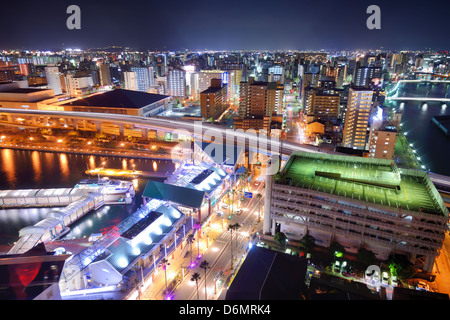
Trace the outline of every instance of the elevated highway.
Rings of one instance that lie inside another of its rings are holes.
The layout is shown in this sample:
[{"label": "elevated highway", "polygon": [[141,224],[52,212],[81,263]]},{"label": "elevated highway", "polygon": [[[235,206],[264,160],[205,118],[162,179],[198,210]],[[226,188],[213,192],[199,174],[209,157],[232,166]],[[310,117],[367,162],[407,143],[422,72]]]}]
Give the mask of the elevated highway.
[{"label": "elevated highway", "polygon": [[[314,146],[301,144],[280,139],[273,139],[257,135],[249,131],[237,130],[231,129],[227,127],[188,120],[173,119],[154,116],[149,118],[129,115],[83,112],[36,110],[8,109],[4,108],[0,110],[0,115],[4,114],[20,116],[34,116],[52,118],[68,118],[80,120],[86,119],[98,122],[102,122],[113,123],[117,125],[126,125],[145,130],[159,130],[176,134],[189,135],[193,138],[202,141],[210,141],[213,136],[216,142],[219,137],[223,142],[244,143],[248,147],[268,155],[277,155],[290,156],[293,152],[300,151],[316,153],[331,154],[339,155],[341,153],[322,149]],[[430,179],[440,188],[450,188],[450,177],[430,173]],[[399,80],[405,82],[419,82],[425,80]],[[436,80],[435,82],[445,82]],[[432,82],[434,80],[426,80]]]}]

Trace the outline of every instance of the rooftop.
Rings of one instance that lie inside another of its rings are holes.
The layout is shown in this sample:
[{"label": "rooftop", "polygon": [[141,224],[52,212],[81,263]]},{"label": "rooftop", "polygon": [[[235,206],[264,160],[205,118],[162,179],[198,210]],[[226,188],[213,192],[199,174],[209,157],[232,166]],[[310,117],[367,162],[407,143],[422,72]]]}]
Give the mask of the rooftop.
[{"label": "rooftop", "polygon": [[164,99],[169,98],[169,96],[156,94],[137,91],[121,89],[117,89],[115,90],[109,91],[99,94],[95,94],[90,96],[86,98],[78,99],[64,104],[62,105],[79,106],[88,106],[122,108],[141,108],[148,105],[158,102]]},{"label": "rooftop", "polygon": [[351,156],[339,156],[305,153],[307,152],[299,152],[293,154],[284,167],[276,177],[278,183],[291,185],[345,197],[394,208],[448,216],[448,212],[442,199],[427,174],[421,171],[397,168],[394,162],[387,160],[355,157]]},{"label": "rooftop", "polygon": [[226,295],[226,300],[296,300],[301,299],[301,293],[305,288],[306,260],[290,255],[255,246],[250,251],[239,270],[229,288]]},{"label": "rooftop", "polygon": [[152,198],[165,201],[169,201],[185,206],[193,208],[200,208],[202,204],[205,195],[204,191],[197,190],[192,188],[180,186],[149,180],[144,190],[142,195],[143,197]]},{"label": "rooftop", "polygon": [[215,93],[220,91],[224,88],[222,87],[210,87],[200,93],[201,94],[206,94]]}]

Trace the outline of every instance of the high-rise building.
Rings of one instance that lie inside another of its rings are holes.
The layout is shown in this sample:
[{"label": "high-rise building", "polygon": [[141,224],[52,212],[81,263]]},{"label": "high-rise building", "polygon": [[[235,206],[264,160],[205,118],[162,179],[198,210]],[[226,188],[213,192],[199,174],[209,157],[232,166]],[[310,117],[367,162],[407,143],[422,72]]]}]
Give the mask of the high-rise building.
[{"label": "high-rise building", "polygon": [[369,152],[369,157],[381,159],[386,159],[393,160],[395,155],[395,150],[398,134],[398,132],[394,122],[392,122],[389,120],[387,112],[381,107],[377,107],[375,113],[372,117],[368,142],[368,147],[367,148]]},{"label": "high-rise building", "polygon": [[150,80],[149,68],[147,67],[131,67],[131,71],[136,73],[137,89],[137,91],[146,92],[148,92],[150,85]]},{"label": "high-rise building", "polygon": [[100,85],[103,86],[112,86],[111,75],[109,64],[103,63],[99,65],[99,69]]},{"label": "high-rise building", "polygon": [[309,87],[305,89],[305,101],[304,108],[308,116],[313,116],[317,120],[327,120],[332,121],[337,119],[339,114],[340,99],[340,95],[331,90],[324,90],[320,88],[315,88]]},{"label": "high-rise building", "polygon": [[132,71],[125,71],[124,73],[123,71],[124,79],[124,88],[128,90],[131,90],[138,91],[138,87],[137,76],[136,72]]},{"label": "high-rise building", "polygon": [[206,89],[210,87],[211,81],[213,79],[221,79],[223,84],[224,84],[228,85],[229,79],[229,75],[227,72],[219,70],[201,70],[198,74],[198,87],[197,89],[199,93],[206,90]]},{"label": "high-rise building", "polygon": [[167,80],[167,90],[168,90],[167,94],[174,97],[185,98],[186,96],[186,73],[184,70],[176,69],[171,69],[168,71]]},{"label": "high-rise building", "polygon": [[340,243],[348,253],[357,253],[360,247],[372,251],[378,260],[385,260],[392,254],[402,254],[425,272],[431,272],[444,240],[448,221],[448,209],[426,172],[412,169],[398,168],[392,160],[365,158],[352,156],[332,155],[301,152],[295,152],[276,176],[266,175],[264,224],[263,233],[275,235],[278,231],[289,235],[291,240],[300,240],[305,235],[311,235],[319,246],[328,247],[334,242]]},{"label": "high-rise building", "polygon": [[66,76],[65,78],[66,82],[67,93],[72,96],[79,96],[87,94],[92,90],[93,85],[93,81],[91,77],[89,75],[88,77],[84,76],[77,76],[69,72]]},{"label": "high-rise building", "polygon": [[62,90],[61,77],[59,70],[60,69],[56,66],[49,65],[45,67],[45,73],[47,81],[48,86],[49,88],[54,90],[56,96],[57,95],[62,94]]},{"label": "high-rise building", "polygon": [[215,120],[220,117],[227,107],[227,86],[222,84],[221,79],[212,79],[210,87],[200,93],[200,104],[201,114],[202,118],[206,120],[211,119]]},{"label": "high-rise building", "polygon": [[373,81],[377,82],[381,81],[381,71],[382,71],[381,67],[375,66],[365,66],[359,67],[357,66],[355,70],[354,79],[354,85],[358,87],[364,87],[368,88],[371,84]]},{"label": "high-rise building", "polygon": [[271,118],[273,113],[281,112],[283,103],[284,87],[275,82],[276,83],[271,83],[258,81],[254,81],[254,78],[250,77],[248,81],[242,81],[240,84],[239,95],[240,99],[239,106],[239,118],[235,120],[235,125],[237,129],[250,129],[270,131]]},{"label": "high-rise building", "polygon": [[26,76],[29,76],[33,74],[35,69],[33,64],[29,63],[22,63],[20,64],[19,65],[20,73]]},{"label": "high-rise building", "polygon": [[283,112],[282,107],[283,107],[284,91],[284,85],[279,83],[280,82],[269,82],[267,86],[267,104],[268,112],[270,115],[275,114],[280,114]]},{"label": "high-rise building", "polygon": [[373,92],[374,91],[363,88],[353,87],[349,89],[349,95],[344,125],[342,146],[357,149],[365,149],[366,141],[368,130],[369,119],[371,111]]}]

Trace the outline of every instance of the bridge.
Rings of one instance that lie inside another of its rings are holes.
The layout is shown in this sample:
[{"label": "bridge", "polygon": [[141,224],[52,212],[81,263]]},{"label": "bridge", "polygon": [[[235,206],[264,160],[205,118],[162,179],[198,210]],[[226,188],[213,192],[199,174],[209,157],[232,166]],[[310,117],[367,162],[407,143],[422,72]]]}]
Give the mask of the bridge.
[{"label": "bridge", "polygon": [[68,226],[90,211],[100,208],[104,204],[103,191],[104,186],[96,188],[87,188],[75,190],[73,195],[65,189],[37,190],[26,190],[6,191],[5,196],[2,200],[8,199],[10,204],[15,197],[15,203],[39,203],[39,201],[45,201],[49,205],[54,205],[58,206],[74,199],[76,199],[64,208],[55,208],[48,213],[45,218],[34,225],[23,228],[19,231],[19,239],[7,254],[17,254],[24,253],[35,246],[38,243],[57,238],[69,231]]},{"label": "bridge", "polygon": [[450,102],[450,98],[445,98],[425,97],[400,97],[396,96],[398,97],[387,97],[387,100],[407,101],[411,101],[430,102],[441,102],[443,103]]}]

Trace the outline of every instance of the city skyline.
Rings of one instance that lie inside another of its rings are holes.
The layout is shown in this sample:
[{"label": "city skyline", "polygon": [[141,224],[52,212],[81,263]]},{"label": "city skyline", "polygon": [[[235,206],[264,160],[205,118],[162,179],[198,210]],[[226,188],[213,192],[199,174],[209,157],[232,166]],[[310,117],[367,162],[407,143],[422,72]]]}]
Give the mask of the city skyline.
[{"label": "city skyline", "polygon": [[[46,0],[7,3],[0,13],[0,300],[182,300],[224,301],[223,314],[279,314],[280,309],[272,310],[271,300],[450,300],[450,167],[447,162],[450,148],[450,36],[446,22],[450,4],[413,1],[287,0],[235,1],[89,1]],[[175,307],[169,310],[178,314],[220,314],[215,307]],[[236,300],[270,301],[264,309],[262,304],[228,304]]]},{"label": "city skyline", "polygon": [[[283,1],[275,3],[266,0],[256,3],[248,1],[229,1],[225,3],[200,1],[192,3],[175,2],[169,7],[163,3],[134,0],[126,3],[117,1],[98,1],[94,3],[83,0],[74,3],[67,1],[47,1],[36,3],[8,3],[0,15],[0,28],[9,31],[2,35],[2,49],[33,49],[50,50],[55,48],[78,47],[83,49],[104,47],[116,45],[140,49],[160,51],[199,50],[203,49],[218,50],[308,50],[331,49],[336,50],[355,49],[414,50],[446,50],[450,35],[445,33],[445,14],[450,8],[450,4],[441,1],[430,7],[418,1],[378,1],[374,3],[367,1],[349,2],[322,1],[320,6],[310,1]],[[66,26],[66,21],[70,15],[66,13],[67,7],[74,4],[81,9],[81,30],[69,30]],[[367,7],[373,4],[378,5],[381,11],[381,29],[369,30],[366,26],[366,21],[370,15],[366,13]]]}]

